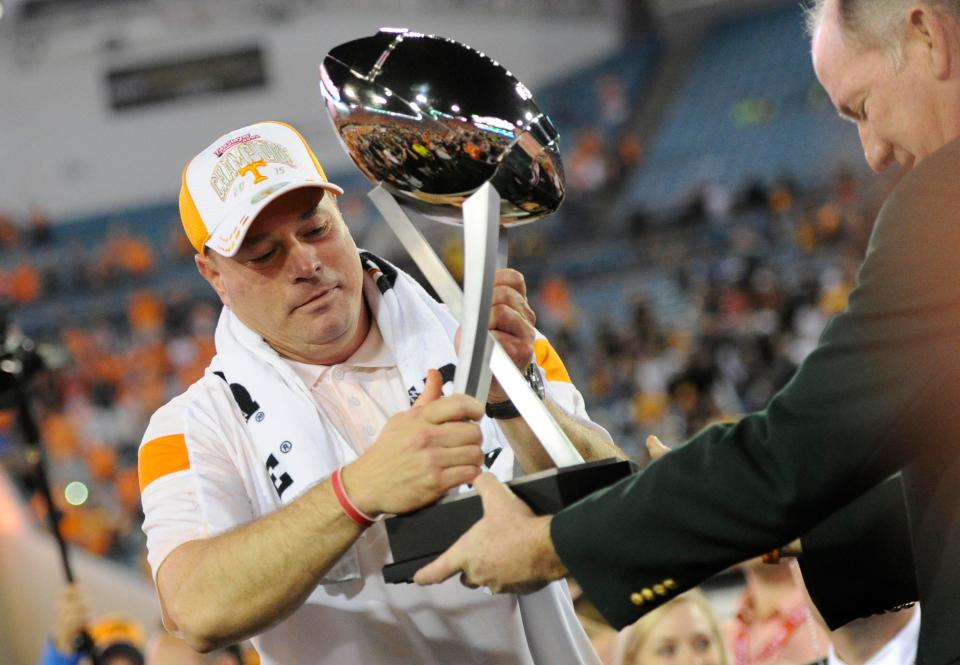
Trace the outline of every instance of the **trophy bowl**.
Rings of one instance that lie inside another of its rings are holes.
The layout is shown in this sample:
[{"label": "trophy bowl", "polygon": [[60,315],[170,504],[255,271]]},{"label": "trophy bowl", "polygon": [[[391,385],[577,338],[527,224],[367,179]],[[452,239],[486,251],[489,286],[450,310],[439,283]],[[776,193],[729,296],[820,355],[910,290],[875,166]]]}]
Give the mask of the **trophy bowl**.
[{"label": "trophy bowl", "polygon": [[529,90],[509,71],[485,55],[455,40],[398,29],[383,29],[375,35],[347,42],[332,49],[320,65],[320,83],[326,105],[343,146],[358,167],[373,183],[382,183],[394,196],[433,220],[460,225],[462,202],[489,181],[500,195],[500,225],[513,226],[535,221],[557,210],[564,196],[564,181],[556,128],[536,104]]}]

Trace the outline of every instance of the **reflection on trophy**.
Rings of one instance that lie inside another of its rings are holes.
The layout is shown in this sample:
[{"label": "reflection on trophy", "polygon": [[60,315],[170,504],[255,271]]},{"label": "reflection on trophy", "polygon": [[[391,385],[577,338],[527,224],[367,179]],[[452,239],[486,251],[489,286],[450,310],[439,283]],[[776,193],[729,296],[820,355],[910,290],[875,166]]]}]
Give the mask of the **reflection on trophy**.
[{"label": "reflection on trophy", "polygon": [[[507,70],[483,54],[454,40],[397,29],[384,29],[373,36],[348,42],[332,49],[320,67],[321,88],[335,128],[352,160],[376,186],[368,195],[432,287],[461,324],[461,342],[453,388],[485,402],[492,373],[558,468],[511,481],[511,489],[540,513],[551,512],[630,473],[629,462],[601,461],[586,464],[513,362],[487,330],[496,268],[507,266],[509,227],[538,220],[558,209],[565,193],[557,130],[535,102],[529,90]],[[416,570],[437,556],[483,514],[478,497],[471,493],[451,497],[412,514],[386,520],[395,563],[383,570],[387,581],[408,581]],[[424,218],[464,227],[464,283],[462,291],[412,220]]]}]

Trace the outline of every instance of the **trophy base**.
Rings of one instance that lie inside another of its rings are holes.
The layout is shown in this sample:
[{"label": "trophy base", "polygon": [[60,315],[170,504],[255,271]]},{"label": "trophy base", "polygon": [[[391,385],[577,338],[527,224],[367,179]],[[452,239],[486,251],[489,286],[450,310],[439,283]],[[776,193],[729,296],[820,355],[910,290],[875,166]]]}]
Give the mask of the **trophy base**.
[{"label": "trophy base", "polygon": [[[482,501],[475,491],[447,497],[420,510],[386,519],[385,524],[394,561],[383,568],[384,580],[389,583],[411,582],[416,571],[436,558],[483,516]],[[588,495],[628,476],[636,471],[636,466],[629,461],[613,458],[546,470],[517,478],[505,484],[538,515],[552,514]]]}]

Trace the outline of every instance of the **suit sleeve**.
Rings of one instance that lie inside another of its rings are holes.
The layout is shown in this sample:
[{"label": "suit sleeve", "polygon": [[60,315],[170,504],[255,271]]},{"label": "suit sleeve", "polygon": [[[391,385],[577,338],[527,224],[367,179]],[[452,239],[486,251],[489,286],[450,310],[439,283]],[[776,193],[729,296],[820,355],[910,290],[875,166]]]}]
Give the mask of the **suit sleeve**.
[{"label": "suit sleeve", "polygon": [[555,515],[551,534],[559,556],[600,611],[617,628],[623,627],[658,605],[729,566],[793,540],[922,453],[934,455],[955,446],[953,433],[960,428],[960,415],[955,406],[960,390],[960,295],[955,248],[960,246],[960,230],[955,210],[956,151],[933,154],[904,177],[881,211],[847,309],[830,322],[819,344],[764,411],[748,415],[737,424],[709,427],[641,473],[591,496]]},{"label": "suit sleeve", "polygon": [[801,537],[803,552],[799,562],[807,590],[830,629],[834,630],[853,620],[899,607],[918,600],[918,591],[902,482],[899,474],[880,484],[832,515]]}]

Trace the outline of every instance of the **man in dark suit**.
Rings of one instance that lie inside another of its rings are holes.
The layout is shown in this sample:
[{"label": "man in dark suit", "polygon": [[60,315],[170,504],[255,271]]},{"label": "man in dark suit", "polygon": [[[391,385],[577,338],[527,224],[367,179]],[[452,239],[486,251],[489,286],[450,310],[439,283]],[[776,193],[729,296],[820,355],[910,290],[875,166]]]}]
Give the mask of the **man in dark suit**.
[{"label": "man in dark suit", "polygon": [[[419,583],[430,583],[461,571],[464,582],[504,590],[530,589],[569,572],[612,625],[620,627],[728,566],[792,541],[896,472],[902,471],[918,593],[923,609],[918,663],[938,665],[960,661],[960,642],[954,629],[960,610],[960,320],[960,3],[955,0],[819,0],[812,10],[814,68],[837,110],[857,125],[868,163],[879,172],[896,161],[907,171],[881,210],[847,310],[832,319],[818,346],[764,411],[745,416],[738,424],[712,426],[640,473],[553,516],[536,517],[489,476],[476,480],[485,504],[485,517],[442,557],[416,575]],[[857,612],[889,609],[863,606]]]}]

